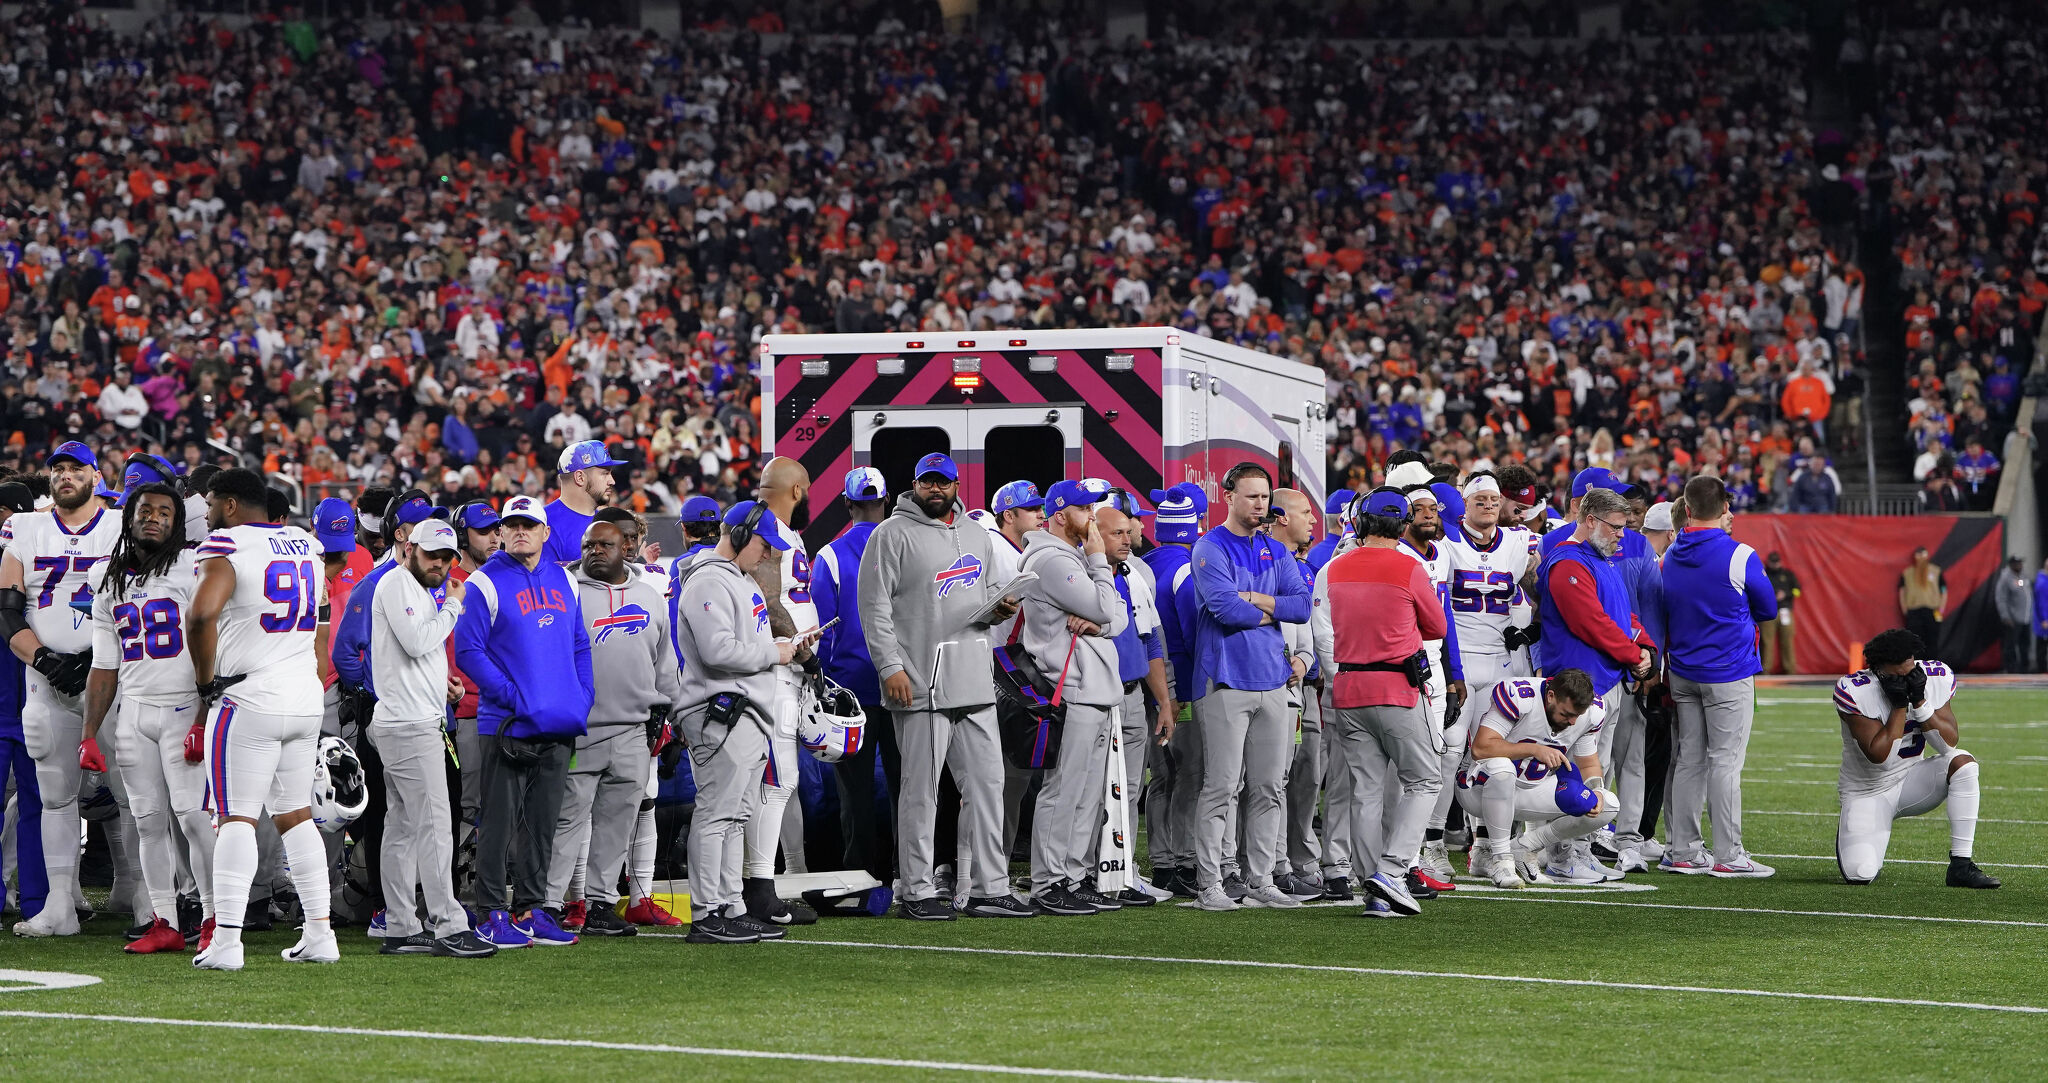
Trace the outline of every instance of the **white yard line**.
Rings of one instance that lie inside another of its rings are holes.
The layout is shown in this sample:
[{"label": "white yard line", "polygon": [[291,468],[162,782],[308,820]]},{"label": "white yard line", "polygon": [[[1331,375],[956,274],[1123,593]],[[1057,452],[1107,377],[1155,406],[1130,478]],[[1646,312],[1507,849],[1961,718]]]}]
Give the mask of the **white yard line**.
[{"label": "white yard line", "polygon": [[202,1020],[123,1015],[29,1011],[0,1011],[2,1017],[361,1037],[376,1037],[485,1044],[577,1048],[613,1051],[678,1054],[694,1056],[866,1066],[997,1075],[1154,1083],[1227,1083],[1231,1081],[1189,1077],[1114,1073],[1085,1069],[1061,1069],[974,1063],[671,1045],[505,1035],[470,1034],[432,1031],[346,1027],[224,1020]]},{"label": "white yard line", "polygon": [[[1745,815],[1766,815],[1839,819],[1839,812],[1744,809]],[[2004,819],[1980,817],[1977,822],[2037,826],[2048,826],[2048,821],[2020,819]]]},{"label": "white yard line", "polygon": [[[1775,860],[1808,860],[1835,863],[1838,859],[1833,855],[1813,855],[1752,853],[1753,857]],[[1937,866],[1945,866],[1949,863],[1945,860],[1903,859],[1886,857],[1885,864],[1907,864]],[[2040,864],[1998,863],[1978,861],[1979,866],[1992,868],[2048,869],[2048,865]]]},{"label": "white yard line", "polygon": [[[942,945],[915,945],[846,941],[788,940],[776,942],[778,946],[861,948],[876,950],[1227,967],[1391,977],[1577,987],[1864,1004],[1937,1007],[2029,1014],[2048,1014],[2048,1006],[2013,1005],[1721,987],[1602,981],[1583,979],[1412,970],[1335,965],[1103,953],[984,948]],[[1594,902],[1589,900],[1531,896],[1531,901]],[[1515,893],[1505,892],[1500,895],[1470,896],[1477,898],[1515,898]],[[1995,924],[2040,924],[2048,928],[2048,923],[2007,922]],[[1607,905],[1639,905],[1619,902]],[[675,938],[675,934],[655,934]]]},{"label": "white yard line", "polygon": [[[1745,784],[1769,784],[1819,786],[1834,787],[1838,786],[1838,780],[1829,779],[1745,778]],[[2040,787],[2015,787],[1986,785],[1979,788],[1983,790],[2001,792],[2048,793],[2048,788]]]},{"label": "white yard line", "polygon": [[[1829,917],[1862,920],[1885,920],[2008,927],[2048,928],[2048,922],[2010,920],[1781,909],[1644,902],[1627,902],[1565,897],[1557,895],[1539,895],[1508,891],[1497,894],[1465,895],[1462,891],[1451,896],[1488,900],[1542,902],[1568,904],[1654,908],[1658,909],[1812,917]],[[2048,1013],[2048,1008],[2029,1009]]]}]

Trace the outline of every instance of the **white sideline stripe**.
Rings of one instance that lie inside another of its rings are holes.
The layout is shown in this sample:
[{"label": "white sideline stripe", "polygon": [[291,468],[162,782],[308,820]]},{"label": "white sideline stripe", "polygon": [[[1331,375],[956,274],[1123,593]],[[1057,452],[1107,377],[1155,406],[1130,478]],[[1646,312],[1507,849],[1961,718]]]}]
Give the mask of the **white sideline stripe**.
[{"label": "white sideline stripe", "polygon": [[[1675,985],[1545,977],[1429,971],[1337,965],[1102,953],[983,948],[943,945],[917,945],[846,941],[786,940],[775,942],[778,946],[822,946],[1018,957],[1154,963],[1415,978],[1598,988],[1902,1006],[1923,1006],[2031,1014],[2048,1014],[2048,1007],[1930,1000],[1721,987]],[[1531,897],[1531,901],[1592,902],[1596,900]],[[1514,898],[1512,892],[1494,896],[1469,896],[1477,898]],[[2044,925],[2048,923],[2005,922],[1996,924]],[[1659,905],[1615,902],[1605,905]],[[654,934],[674,938],[674,934]]]},{"label": "white sideline stripe", "polygon": [[1003,1075],[1119,1081],[1123,1083],[1231,1083],[1235,1081],[1186,1077],[1114,1073],[1082,1069],[1061,1069],[973,1063],[719,1048],[508,1035],[494,1035],[223,1020],[201,1020],[102,1014],[29,1011],[0,1011],[0,1017],[115,1023],[347,1036],[377,1037],[640,1052],[681,1054],[696,1056],[838,1064]]},{"label": "white sideline stripe", "polygon": [[[1563,897],[1555,895],[1527,895],[1509,890],[1496,895],[1470,895],[1462,897],[1489,900],[1542,902],[1589,905],[1640,907],[1676,910],[1819,917],[1833,917],[1863,920],[1883,920],[2016,927],[2048,928],[2048,922],[2011,920],[1799,910],[1643,902],[1626,902]],[[2048,1007],[2024,1009],[2048,1013]]]},{"label": "white sideline stripe", "polygon": [[[1835,780],[1768,778],[1745,778],[1745,784],[1774,784],[1837,787],[1839,783]],[[2048,792],[2048,788],[2040,787],[2014,787],[1987,785],[1979,788],[1985,791],[2039,793]]]},{"label": "white sideline stripe", "polygon": [[[1838,859],[1832,855],[1770,854],[1757,853],[1753,857],[1777,860],[1804,860],[1834,862]],[[2048,869],[2048,864],[1997,863],[1980,861],[1977,864],[1983,867],[2029,869]],[[1923,859],[1900,859],[1887,857],[1884,864],[1909,864],[1935,866],[1946,866],[1949,862]]]},{"label": "white sideline stripe", "polygon": [[[1839,819],[1839,812],[1832,812],[1778,810],[1745,810],[1745,814]],[[2036,826],[2048,826],[2048,821],[2041,820],[1988,818],[1980,817],[1976,822]]]}]

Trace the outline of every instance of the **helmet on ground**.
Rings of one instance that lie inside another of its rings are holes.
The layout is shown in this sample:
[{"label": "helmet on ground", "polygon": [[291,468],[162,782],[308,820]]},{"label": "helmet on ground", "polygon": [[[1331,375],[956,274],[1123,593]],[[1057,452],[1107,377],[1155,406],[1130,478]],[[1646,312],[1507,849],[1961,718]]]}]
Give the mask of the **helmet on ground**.
[{"label": "helmet on ground", "polygon": [[864,741],[865,713],[853,694],[828,678],[820,676],[804,695],[803,712],[798,725],[800,744],[821,762],[834,763],[859,751]]},{"label": "helmet on ground", "polygon": [[311,811],[314,822],[324,832],[333,833],[341,831],[364,813],[368,803],[367,780],[362,764],[351,746],[340,737],[321,737],[316,754],[313,779]]}]

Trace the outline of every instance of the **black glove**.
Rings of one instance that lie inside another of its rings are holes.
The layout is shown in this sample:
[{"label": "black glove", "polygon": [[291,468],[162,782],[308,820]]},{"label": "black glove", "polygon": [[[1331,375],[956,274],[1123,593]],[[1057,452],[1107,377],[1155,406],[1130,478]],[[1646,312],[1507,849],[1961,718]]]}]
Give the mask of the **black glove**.
[{"label": "black glove", "polygon": [[33,667],[46,678],[53,689],[66,696],[74,696],[83,691],[90,668],[90,656],[88,652],[66,654],[57,652],[46,646],[39,646],[32,662]]},{"label": "black glove", "polygon": [[663,780],[673,779],[685,751],[684,743],[679,737],[663,749],[659,758],[658,777]]},{"label": "black glove", "polygon": [[645,723],[647,743],[651,749],[659,747],[663,727],[670,714],[671,708],[668,704],[658,704],[649,708],[649,715]]},{"label": "black glove", "polygon": [[216,677],[211,681],[198,685],[198,692],[204,704],[210,706],[218,701],[228,688],[243,681],[247,674],[230,677]]},{"label": "black glove", "polygon": [[[1891,707],[1902,708],[1910,706],[1913,693],[1909,676],[1905,674],[1880,674],[1877,681]],[[1924,684],[1924,674],[1922,678]]]},{"label": "black glove", "polygon": [[1540,624],[1533,623],[1526,628],[1518,628],[1510,627],[1504,634],[1504,646],[1509,652],[1532,645],[1539,641],[1541,633]]},{"label": "black glove", "polygon": [[1918,707],[1924,702],[1927,676],[1923,667],[1917,663],[1905,674],[1906,682],[1907,705]]}]

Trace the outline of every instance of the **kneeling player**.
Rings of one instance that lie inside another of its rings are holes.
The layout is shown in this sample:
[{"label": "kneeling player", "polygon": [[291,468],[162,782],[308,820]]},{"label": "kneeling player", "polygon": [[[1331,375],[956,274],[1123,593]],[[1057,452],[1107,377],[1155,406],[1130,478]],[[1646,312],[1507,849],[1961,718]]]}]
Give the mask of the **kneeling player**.
[{"label": "kneeling player", "polygon": [[1926,813],[1947,802],[1951,836],[1948,886],[1997,889],[2001,882],[1981,871],[1971,860],[1980,799],[1978,761],[1957,747],[1957,723],[1950,705],[1957,685],[1954,673],[1940,662],[1918,660],[1924,646],[1916,635],[1903,629],[1892,629],[1872,638],[1863,649],[1867,668],[1837,681],[1834,702],[1842,723],[1844,747],[1839,786],[1841,806],[1837,845],[1838,866],[1847,883],[1868,884],[1883,866],[1893,820]]},{"label": "kneeling player", "polygon": [[[1590,834],[1613,820],[1619,808],[1615,796],[1603,788],[1597,746],[1605,712],[1583,670],[1567,669],[1547,679],[1512,679],[1499,682],[1473,729],[1468,754],[1458,776],[1458,797],[1463,808],[1481,823],[1473,847],[1488,847],[1486,874],[1497,887],[1518,888],[1525,882],[1599,882],[1597,873],[1544,876],[1542,853],[1555,844]],[[1543,822],[1510,843],[1514,821],[1519,819]]]}]

